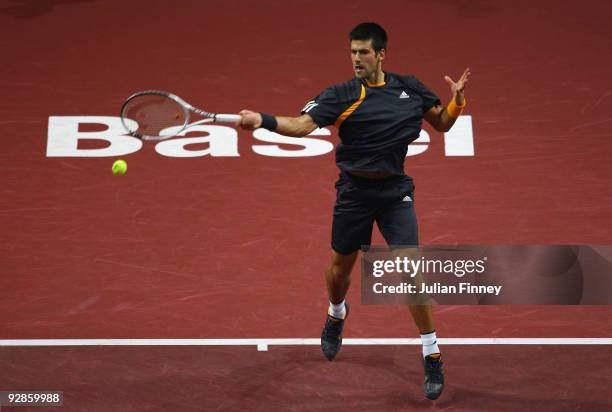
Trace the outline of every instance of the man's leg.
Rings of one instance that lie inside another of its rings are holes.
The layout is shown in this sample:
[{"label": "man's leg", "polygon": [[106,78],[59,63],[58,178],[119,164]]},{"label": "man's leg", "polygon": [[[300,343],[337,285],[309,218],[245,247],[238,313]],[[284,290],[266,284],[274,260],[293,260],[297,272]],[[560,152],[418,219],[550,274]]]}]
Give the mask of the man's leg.
[{"label": "man's leg", "polygon": [[408,305],[411,314],[416,326],[421,334],[425,334],[435,330],[435,327],[433,318],[431,305]]},{"label": "man's leg", "polygon": [[350,284],[350,275],[358,253],[358,251],[345,255],[332,251],[332,262],[325,272],[330,305],[321,337],[321,346],[324,354],[329,361],[333,360],[341,348],[342,342],[342,333],[345,321],[349,312],[349,305],[344,301]]},{"label": "man's leg", "polygon": [[349,306],[344,300],[350,285],[350,274],[361,246],[370,244],[374,218],[374,213],[370,208],[365,199],[368,194],[360,187],[355,185],[351,178],[343,173],[336,186],[338,192],[334,209],[332,225],[332,257],[330,266],[325,271],[326,281],[330,305],[321,337],[321,346],[324,354],[328,360],[333,360],[342,346],[342,334],[344,323],[349,311]]},{"label": "man's leg", "polygon": [[358,250],[348,255],[344,255],[332,250],[331,265],[326,269],[325,274],[328,293],[330,302],[334,304],[339,304],[344,300],[350,285],[350,275],[358,254]]},{"label": "man's leg", "polygon": [[[394,246],[398,245],[415,246],[419,245],[418,234],[418,228],[414,206],[414,187],[411,181],[404,180],[394,188],[389,188],[380,194],[390,200],[387,206],[377,214],[376,220],[380,230],[388,244]],[[419,330],[423,346],[422,345],[423,362],[425,371],[424,392],[428,399],[438,399],[444,387],[444,378],[440,353],[438,346],[431,306],[427,305],[409,305],[409,309],[416,325]],[[408,248],[404,252],[409,254],[413,252]]]}]

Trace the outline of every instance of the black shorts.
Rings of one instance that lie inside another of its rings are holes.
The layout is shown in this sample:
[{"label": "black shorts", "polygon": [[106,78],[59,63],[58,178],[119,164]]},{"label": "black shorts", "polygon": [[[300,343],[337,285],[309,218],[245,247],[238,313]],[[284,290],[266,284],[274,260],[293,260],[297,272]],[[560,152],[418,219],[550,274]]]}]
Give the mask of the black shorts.
[{"label": "black shorts", "polygon": [[365,246],[370,246],[374,220],[376,222],[384,238],[389,245],[418,245],[418,229],[414,205],[414,186],[411,176],[394,176],[383,179],[371,179],[359,177],[342,172],[336,184],[337,196],[334,208],[332,230],[332,249],[341,254],[350,254]]}]

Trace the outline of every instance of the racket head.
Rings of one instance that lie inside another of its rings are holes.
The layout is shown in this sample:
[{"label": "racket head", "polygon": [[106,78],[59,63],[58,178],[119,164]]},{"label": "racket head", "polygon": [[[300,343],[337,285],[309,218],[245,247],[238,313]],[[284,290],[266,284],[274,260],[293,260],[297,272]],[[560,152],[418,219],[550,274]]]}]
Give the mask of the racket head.
[{"label": "racket head", "polygon": [[137,137],[143,140],[154,141],[164,140],[177,135],[186,128],[189,123],[190,117],[190,112],[183,101],[175,95],[167,92],[155,90],[146,90],[134,94],[127,98],[121,107],[120,116],[123,126],[130,135]]}]

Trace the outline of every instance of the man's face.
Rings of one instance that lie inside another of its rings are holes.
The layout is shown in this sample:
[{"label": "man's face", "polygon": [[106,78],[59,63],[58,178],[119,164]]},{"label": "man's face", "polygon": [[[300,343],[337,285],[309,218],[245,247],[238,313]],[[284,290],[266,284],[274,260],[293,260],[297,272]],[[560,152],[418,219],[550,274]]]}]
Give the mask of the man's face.
[{"label": "man's face", "polygon": [[376,73],[379,61],[382,61],[385,52],[383,48],[377,53],[375,52],[372,44],[372,40],[351,40],[351,55],[354,71],[357,78],[362,79],[372,78],[372,74]]}]

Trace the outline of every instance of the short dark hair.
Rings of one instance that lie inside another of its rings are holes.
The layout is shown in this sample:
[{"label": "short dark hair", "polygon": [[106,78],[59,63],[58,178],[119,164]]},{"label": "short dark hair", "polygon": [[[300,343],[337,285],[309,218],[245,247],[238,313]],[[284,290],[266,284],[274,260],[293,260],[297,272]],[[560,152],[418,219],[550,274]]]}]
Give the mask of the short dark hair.
[{"label": "short dark hair", "polygon": [[387,49],[387,35],[385,31],[379,24],[372,22],[365,22],[357,25],[353,29],[349,34],[349,40],[372,40],[372,44],[375,52],[379,52],[382,49]]}]

